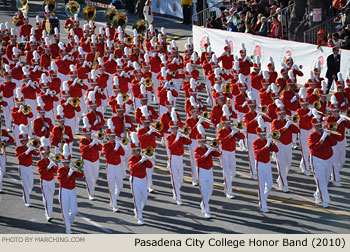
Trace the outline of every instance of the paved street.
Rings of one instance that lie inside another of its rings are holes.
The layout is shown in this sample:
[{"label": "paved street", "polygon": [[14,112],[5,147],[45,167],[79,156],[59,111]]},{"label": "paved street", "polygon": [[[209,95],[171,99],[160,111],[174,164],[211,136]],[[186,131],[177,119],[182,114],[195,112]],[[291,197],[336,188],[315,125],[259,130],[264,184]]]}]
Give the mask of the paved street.
[{"label": "paved street", "polygon": [[[82,179],[77,181],[78,216],[77,221],[72,227],[73,233],[140,233],[144,234],[165,233],[241,233],[245,234],[264,233],[350,233],[350,207],[349,203],[350,195],[350,152],[348,147],[346,163],[341,172],[343,186],[339,188],[330,185],[329,190],[331,201],[329,208],[325,209],[314,203],[315,182],[313,177],[308,177],[302,174],[299,167],[300,157],[300,150],[293,150],[293,164],[288,177],[290,193],[283,193],[276,187],[277,172],[275,162],[272,162],[274,185],[268,201],[269,213],[259,213],[257,190],[257,182],[250,178],[247,152],[236,151],[237,173],[233,186],[235,199],[227,199],[224,194],[222,169],[219,165],[219,159],[214,159],[214,192],[210,201],[211,219],[205,219],[200,211],[200,192],[197,186],[192,186],[188,147],[185,148],[184,163],[185,182],[181,190],[183,205],[178,206],[172,198],[172,188],[169,173],[166,168],[166,152],[159,139],[156,152],[156,168],[153,177],[155,193],[149,194],[147,205],[144,209],[143,217],[146,225],[139,226],[133,216],[133,201],[128,179],[124,179],[124,188],[118,199],[120,212],[114,213],[109,204],[109,197],[106,179],[105,158],[100,159],[100,172],[94,201],[89,201],[85,183]],[[56,185],[53,214],[54,219],[52,223],[48,223],[45,218],[39,176],[34,162],[33,168],[35,183],[31,198],[32,207],[26,208],[22,199],[22,191],[13,144],[7,148],[7,173],[3,182],[3,191],[0,195],[0,233],[5,234],[30,233],[34,234],[51,233],[64,233],[65,229],[58,200],[58,181]],[[158,28],[164,26],[169,37],[181,36],[177,41],[180,51],[184,48],[187,38],[191,36],[190,26],[181,25],[181,21],[155,17],[155,22]],[[31,1],[29,15],[33,24],[36,14],[43,18],[43,13],[40,1]],[[57,15],[61,20],[61,38],[66,39],[66,34],[63,29],[65,16],[63,10],[63,3],[59,3]],[[182,90],[176,106],[183,122],[186,118],[184,111],[184,95]],[[0,9],[0,22],[11,21],[14,11]],[[78,145],[80,136],[76,136],[73,149],[73,161],[80,156]],[[103,23],[103,10],[99,9],[97,15],[97,28]],[[137,20],[136,15],[129,15],[129,24],[126,31],[131,31],[131,24]],[[209,138],[214,138],[214,127],[207,131]],[[206,92],[200,92],[201,101],[206,101],[207,96]],[[110,118],[111,112],[109,108],[105,114],[105,118]],[[86,22],[80,21],[81,26]],[[202,76],[199,81],[203,82]],[[348,135],[348,144],[350,140]]]}]

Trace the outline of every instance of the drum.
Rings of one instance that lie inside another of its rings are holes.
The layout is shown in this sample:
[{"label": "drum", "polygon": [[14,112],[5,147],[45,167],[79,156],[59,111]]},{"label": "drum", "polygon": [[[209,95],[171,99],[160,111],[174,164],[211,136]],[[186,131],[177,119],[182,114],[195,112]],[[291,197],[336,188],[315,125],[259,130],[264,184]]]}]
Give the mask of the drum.
[{"label": "drum", "polygon": [[56,17],[48,17],[50,18],[46,18],[45,27],[45,29],[48,35],[52,35],[54,34],[54,30],[57,26],[59,32],[60,32],[60,28],[59,19]]}]

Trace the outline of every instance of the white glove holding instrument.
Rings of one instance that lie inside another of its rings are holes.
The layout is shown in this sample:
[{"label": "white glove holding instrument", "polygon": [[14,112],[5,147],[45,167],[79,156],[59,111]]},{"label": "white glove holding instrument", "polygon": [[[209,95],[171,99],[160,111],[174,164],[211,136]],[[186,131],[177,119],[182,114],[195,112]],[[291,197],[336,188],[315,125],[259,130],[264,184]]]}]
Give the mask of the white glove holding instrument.
[{"label": "white glove holding instrument", "polygon": [[69,178],[73,173],[75,171],[74,168],[70,168],[68,175]]},{"label": "white glove holding instrument", "polygon": [[269,148],[272,142],[272,140],[270,139],[268,139],[266,144],[265,147],[265,148]]},{"label": "white glove holding instrument", "polygon": [[321,141],[323,142],[326,138],[326,137],[330,135],[331,134],[327,131],[324,131],[320,140]]},{"label": "white glove holding instrument", "polygon": [[209,148],[205,154],[204,156],[206,157],[213,151],[215,150],[211,147],[209,147]]},{"label": "white glove holding instrument", "polygon": [[30,146],[26,151],[25,154],[27,155],[35,149],[36,148],[34,148]]}]

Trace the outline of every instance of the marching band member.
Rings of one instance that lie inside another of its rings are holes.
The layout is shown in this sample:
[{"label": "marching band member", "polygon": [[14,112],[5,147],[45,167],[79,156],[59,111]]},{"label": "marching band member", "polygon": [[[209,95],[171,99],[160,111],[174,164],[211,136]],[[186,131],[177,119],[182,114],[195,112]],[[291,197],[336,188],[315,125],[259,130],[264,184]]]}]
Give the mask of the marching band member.
[{"label": "marching band member", "polygon": [[236,143],[236,139],[244,139],[244,135],[239,131],[235,128],[232,127],[232,117],[228,107],[225,103],[223,106],[223,115],[221,119],[223,127],[218,131],[217,135],[220,142],[221,148],[221,163],[223,168],[223,172],[224,182],[225,186],[224,187],[227,198],[231,199],[235,197],[232,192],[232,182],[235,177],[236,173],[236,160],[235,155]]},{"label": "marching band member", "polygon": [[222,62],[222,66],[226,74],[227,73],[231,73],[233,66],[234,58],[232,54],[231,53],[231,46],[227,39],[226,41],[225,39],[225,45],[223,54],[218,58],[218,62]]},{"label": "marching band member", "polygon": [[185,136],[178,131],[180,126],[180,122],[178,119],[178,115],[175,110],[171,110],[171,121],[169,122],[169,126],[171,129],[171,134],[166,137],[167,145],[169,152],[169,166],[171,177],[172,184],[173,188],[173,199],[176,200],[177,205],[181,205],[182,203],[180,194],[180,190],[183,183],[183,164],[184,144],[188,145],[192,143],[191,139],[189,137]]},{"label": "marching band member", "polygon": [[252,98],[256,100],[257,104],[260,104],[259,91],[262,87],[262,83],[265,78],[266,81],[266,77],[268,81],[268,75],[264,74],[267,72],[262,72],[261,69],[260,57],[258,56],[256,56],[256,63],[253,64],[253,69],[254,71],[250,73],[251,89],[251,94]]},{"label": "marching band member", "polygon": [[336,126],[332,128],[338,133],[336,138],[338,142],[332,146],[333,152],[334,154],[332,160],[332,182],[334,186],[339,187],[341,186],[341,182],[340,171],[344,165],[345,161],[346,151],[346,146],[345,129],[350,127],[350,120],[345,118],[344,116],[340,116],[340,109],[341,105],[339,105],[338,101],[335,96],[331,96],[331,103],[330,107],[331,115],[327,116],[325,122],[325,126],[328,127],[333,122]]},{"label": "marching band member", "polygon": [[28,120],[33,117],[33,113],[31,111],[28,106],[25,107],[24,100],[21,90],[18,87],[16,90],[16,96],[14,99],[15,105],[16,106],[11,109],[11,115],[13,122],[13,127],[14,137],[16,141],[16,145],[19,146],[20,144],[19,136],[20,134],[19,126],[22,125],[28,129]]},{"label": "marching band member", "polygon": [[311,158],[311,165],[313,172],[315,180],[316,186],[316,192],[314,193],[315,203],[322,203],[322,206],[327,208],[330,200],[328,190],[327,188],[330,177],[332,166],[332,161],[334,153],[333,148],[337,143],[336,136],[328,131],[322,128],[322,120],[316,109],[312,110],[313,117],[312,122],[314,130],[308,137],[308,145],[310,150]]},{"label": "marching band member", "polygon": [[198,169],[198,181],[201,194],[201,204],[200,202],[201,211],[205,218],[211,218],[209,205],[209,201],[211,196],[213,192],[213,183],[214,185],[213,176],[213,164],[212,157],[219,157],[220,153],[219,151],[206,144],[207,139],[206,138],[205,130],[200,123],[197,127],[198,132],[197,139],[199,146],[195,148],[194,152],[197,165]]},{"label": "marching band member", "polygon": [[48,222],[52,222],[52,209],[53,201],[55,190],[55,186],[54,173],[57,173],[57,164],[49,157],[50,153],[50,140],[44,136],[40,137],[41,146],[40,144],[41,159],[37,163],[37,169],[39,173],[40,177],[41,187],[43,200],[45,211],[45,216]]},{"label": "marching band member", "polygon": [[6,173],[6,143],[14,143],[14,138],[12,138],[9,134],[7,130],[1,128],[1,119],[0,121],[0,194],[2,191],[2,183],[3,177]]},{"label": "marching band member", "polygon": [[139,97],[141,104],[141,106],[135,109],[135,121],[138,125],[139,128],[140,126],[141,128],[142,124],[140,119],[142,115],[141,108],[144,106],[146,106],[149,114],[151,114],[151,120],[153,121],[158,119],[158,115],[157,113],[152,106],[148,105],[147,106],[148,97],[149,97],[145,91],[146,91],[146,89],[142,84],[141,89],[141,93]]},{"label": "marching band member", "polygon": [[88,119],[88,122],[91,128],[91,132],[92,134],[96,134],[100,131],[102,131],[102,127],[105,125],[105,121],[103,115],[100,111],[97,111],[97,107],[95,95],[95,92],[91,91],[89,91],[88,96],[88,104],[90,108],[90,111],[85,115]]},{"label": "marching band member", "polygon": [[19,174],[21,179],[23,194],[23,198],[26,207],[31,207],[30,198],[30,194],[33,188],[34,179],[33,176],[32,164],[33,160],[32,159],[32,155],[38,156],[40,154],[33,146],[27,147],[28,141],[28,136],[27,129],[25,125],[21,124],[19,127],[19,135],[18,137],[20,142],[15,149],[15,156],[17,157],[19,166]]},{"label": "marching band member", "polygon": [[152,169],[153,165],[151,161],[145,156],[141,154],[141,147],[137,136],[135,132],[131,132],[131,140],[132,156],[130,157],[128,162],[130,170],[130,183],[131,191],[133,196],[135,209],[134,208],[135,218],[137,219],[139,226],[144,224],[142,213],[143,209],[146,204],[148,195],[147,190],[147,170]]},{"label": "marching band member", "polygon": [[[138,129],[137,134],[138,139],[140,143],[140,147],[144,150],[149,147],[152,147],[155,151],[156,147],[156,137],[162,137],[162,134],[158,132],[152,127],[150,127],[150,116],[147,112],[147,111],[142,110],[141,123],[142,121],[143,127]],[[151,194],[154,191],[152,177],[154,169],[155,160],[154,158],[155,156],[154,151],[151,157],[152,167],[149,169],[147,169],[147,178],[148,190]]]},{"label": "marching band member", "polygon": [[287,178],[289,170],[291,166],[292,158],[292,133],[298,133],[299,131],[298,127],[290,120],[286,120],[286,112],[283,104],[280,100],[276,100],[276,106],[277,104],[276,113],[278,114],[278,118],[272,121],[271,126],[271,133],[275,130],[279,131],[280,136],[279,140],[276,144],[278,148],[278,152],[275,152],[276,159],[279,175],[277,182],[279,186],[283,192],[289,192]]},{"label": "marching band member", "polygon": [[297,76],[301,76],[302,77],[304,75],[300,70],[298,66],[299,65],[294,64],[293,58],[290,56],[288,56],[286,60],[287,69],[288,71],[292,71],[293,73],[293,80],[294,78],[296,83],[297,81]]},{"label": "marching band member", "polygon": [[85,180],[88,192],[89,200],[94,200],[94,196],[95,188],[99,173],[99,168],[100,164],[99,159],[99,153],[102,149],[102,145],[96,137],[92,138],[91,134],[92,134],[91,126],[87,117],[83,117],[83,127],[82,131],[84,135],[84,137],[80,139],[79,147],[81,152],[81,157],[84,163],[84,168]]},{"label": "marching band member", "polygon": [[269,211],[267,207],[267,198],[272,188],[272,174],[270,160],[270,152],[275,152],[276,154],[279,150],[275,143],[273,143],[272,139],[266,137],[266,128],[264,124],[264,119],[260,116],[258,116],[258,126],[256,129],[257,134],[260,137],[253,141],[253,148],[255,156],[255,162],[257,173],[258,189],[259,203],[260,211],[265,213]]},{"label": "marching band member", "polygon": [[312,175],[311,169],[310,166],[310,151],[307,145],[307,141],[308,137],[312,131],[312,122],[311,124],[312,116],[312,110],[308,108],[309,104],[307,100],[306,93],[306,89],[302,87],[299,91],[299,102],[301,106],[301,107],[297,109],[296,114],[297,115],[298,115],[300,119],[299,120],[298,125],[300,129],[299,136],[299,145],[300,143],[302,157],[299,165],[303,173],[308,176]]},{"label": "marching band member", "polygon": [[120,141],[116,141],[114,127],[112,120],[108,118],[107,122],[108,128],[105,132],[107,136],[108,141],[102,145],[102,153],[106,159],[106,166],[107,178],[110,200],[114,213],[119,211],[117,204],[117,199],[123,187],[123,177],[124,179],[123,169],[121,166],[121,157],[125,155],[124,149]]},{"label": "marching band member", "polygon": [[[272,57],[269,57],[269,62],[267,66],[268,70],[269,78],[269,83],[276,83],[276,82],[278,75],[276,71],[275,70],[275,65]],[[266,128],[268,128],[267,126]]]},{"label": "marching band member", "polygon": [[3,83],[1,83],[1,88],[3,92],[3,101],[7,103],[8,105],[4,107],[3,107],[5,123],[8,130],[11,128],[11,108],[13,108],[15,104],[14,103],[14,98],[13,100],[14,92],[14,91],[16,87],[16,83],[12,81],[12,78],[10,66],[6,64],[5,67],[5,71],[4,75],[5,79]]},{"label": "marching band member", "polygon": [[59,182],[59,199],[62,215],[66,230],[66,234],[72,234],[71,226],[74,222],[76,216],[78,212],[77,205],[77,200],[75,184],[76,182],[76,178],[82,178],[84,175],[83,171],[78,171],[74,168],[70,166],[71,155],[70,153],[68,144],[64,144],[62,153],[61,158],[63,167],[58,168],[57,173],[57,178]]},{"label": "marching band member", "polygon": [[38,98],[37,96],[38,107],[37,105],[36,109],[38,113],[38,117],[33,121],[33,131],[36,136],[41,138],[41,137],[45,136],[45,138],[49,138],[52,130],[53,129],[53,125],[51,120],[49,117],[45,117],[45,111],[43,102],[40,96]]},{"label": "marching band member", "polygon": [[71,150],[72,148],[73,136],[71,127],[70,126],[65,124],[65,119],[66,121],[64,114],[62,105],[58,105],[57,110],[56,120],[58,121],[58,125],[53,127],[52,131],[51,140],[51,145],[56,147],[55,148],[55,153],[57,154],[61,154],[62,152],[63,146],[66,142],[69,146]]},{"label": "marching band member", "polygon": [[239,62],[240,74],[242,74],[242,78],[244,82],[247,86],[247,88],[250,92],[251,88],[251,84],[249,76],[250,74],[250,68],[253,67],[253,63],[252,63],[250,58],[247,54],[246,56],[246,49],[244,43],[242,43],[242,49],[240,50],[240,54],[241,58],[239,58]]}]

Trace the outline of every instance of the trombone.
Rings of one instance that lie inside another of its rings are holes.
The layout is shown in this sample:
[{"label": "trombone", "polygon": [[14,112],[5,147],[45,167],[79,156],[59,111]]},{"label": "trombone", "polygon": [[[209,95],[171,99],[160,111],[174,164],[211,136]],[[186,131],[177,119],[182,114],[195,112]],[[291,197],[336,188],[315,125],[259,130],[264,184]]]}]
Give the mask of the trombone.
[{"label": "trombone", "polygon": [[163,123],[160,121],[155,123],[150,124],[150,127],[154,129],[155,130],[157,131],[155,132],[161,133],[161,132],[163,128]]},{"label": "trombone", "polygon": [[53,159],[54,162],[57,163],[61,162],[61,155],[59,154],[52,155],[51,153],[50,158]]},{"label": "trombone", "polygon": [[[198,117],[203,118],[201,119],[209,124],[213,124],[212,123],[210,120],[211,113],[207,111],[203,111],[201,115],[198,115]],[[199,123],[199,120],[196,125],[196,127]]]},{"label": "trombone", "polygon": [[75,161],[72,168],[76,171],[82,173],[83,173],[84,161],[81,159],[79,159]]},{"label": "trombone", "polygon": [[189,126],[185,126],[183,129],[179,129],[178,132],[180,135],[188,139],[190,139],[189,135],[191,132],[191,128]]},{"label": "trombone", "polygon": [[76,97],[74,97],[74,99],[73,97],[71,101],[70,99],[69,105],[70,104],[75,108],[77,108],[80,104],[80,98]]},{"label": "trombone", "polygon": [[21,112],[25,115],[27,115],[32,112],[30,111],[32,110],[30,105],[23,105],[22,108]]},{"label": "trombone", "polygon": [[214,140],[213,138],[209,144],[206,144],[207,148],[209,148],[210,147],[215,149],[219,147],[220,143],[218,139],[215,138]]},{"label": "trombone", "polygon": [[338,127],[338,126],[337,122],[333,121],[335,122],[331,122],[324,127],[323,128],[324,131],[328,131],[329,133],[334,134],[340,136],[341,136],[341,133],[340,133],[336,131]]},{"label": "trombone", "polygon": [[150,146],[145,149],[142,149],[141,151],[141,155],[146,158],[155,162],[155,159],[151,156],[153,156],[154,152],[155,151],[153,147]]},{"label": "trombone", "polygon": [[36,137],[34,137],[30,142],[30,146],[34,148],[38,148],[40,145],[40,140]]},{"label": "trombone", "polygon": [[123,145],[123,148],[127,148],[125,149],[129,150],[128,146],[127,146],[129,142],[129,138],[127,137],[119,138],[121,137],[116,137],[116,138],[115,140],[122,145]]},{"label": "trombone", "polygon": [[147,79],[146,77],[142,84],[147,88],[149,88],[149,87],[153,86],[153,79],[151,77],[147,77]]}]

